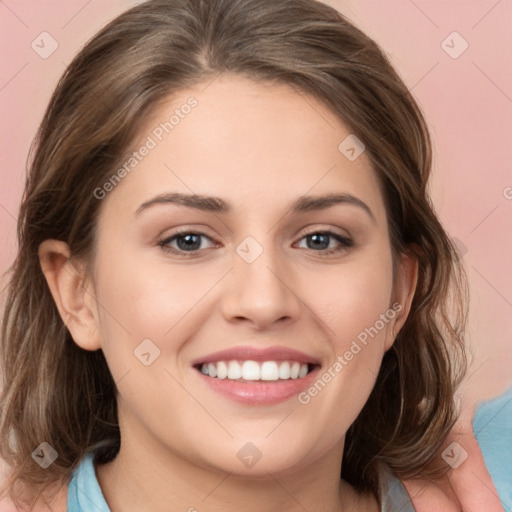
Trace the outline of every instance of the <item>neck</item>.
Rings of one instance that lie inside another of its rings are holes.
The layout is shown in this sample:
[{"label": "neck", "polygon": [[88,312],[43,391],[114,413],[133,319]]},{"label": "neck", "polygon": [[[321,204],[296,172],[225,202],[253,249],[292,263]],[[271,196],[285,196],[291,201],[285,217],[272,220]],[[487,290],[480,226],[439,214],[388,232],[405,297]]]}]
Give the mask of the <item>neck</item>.
[{"label": "neck", "polygon": [[138,435],[134,438],[123,432],[120,451],[114,460],[107,464],[97,466],[96,470],[99,483],[111,512],[126,512],[150,510],[154,512],[200,512],[212,510],[255,512],[263,510],[267,512],[303,512],[310,509],[318,512],[379,511],[377,502],[373,496],[359,496],[352,487],[340,479],[341,458],[343,446],[338,450],[332,449],[324,457],[283,473],[261,472],[252,477],[221,471],[216,468],[201,466],[163,447],[153,440],[143,439]]}]

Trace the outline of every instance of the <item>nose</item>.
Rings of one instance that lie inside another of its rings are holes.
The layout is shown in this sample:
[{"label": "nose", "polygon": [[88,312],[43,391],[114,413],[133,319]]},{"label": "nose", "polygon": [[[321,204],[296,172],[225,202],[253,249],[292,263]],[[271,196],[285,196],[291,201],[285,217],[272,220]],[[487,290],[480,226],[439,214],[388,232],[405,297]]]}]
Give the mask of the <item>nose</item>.
[{"label": "nose", "polygon": [[301,310],[302,302],[299,296],[298,281],[291,266],[287,265],[283,255],[267,247],[263,247],[263,252],[253,261],[244,259],[239,253],[234,254],[234,261],[233,268],[229,275],[229,280],[223,293],[221,301],[222,311],[225,319],[230,322],[246,322],[252,324],[253,329],[260,330],[268,329],[278,324],[291,323],[298,318]]}]

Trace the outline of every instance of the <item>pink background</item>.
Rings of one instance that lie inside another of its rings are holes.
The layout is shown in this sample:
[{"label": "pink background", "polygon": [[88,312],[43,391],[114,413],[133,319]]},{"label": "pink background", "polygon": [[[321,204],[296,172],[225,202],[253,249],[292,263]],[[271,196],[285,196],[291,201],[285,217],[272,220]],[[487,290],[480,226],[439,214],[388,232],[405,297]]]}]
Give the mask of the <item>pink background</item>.
[{"label": "pink background", "polygon": [[[471,283],[472,299],[469,343],[474,351],[474,361],[463,392],[469,406],[476,400],[498,395],[512,383],[512,274],[510,270],[512,258],[512,77],[512,0],[447,1],[421,0],[355,1],[329,0],[329,4],[335,7],[381,44],[416,97],[430,124],[435,146],[435,165],[432,186],[434,201],[447,231],[467,249],[464,260]],[[0,86],[1,151],[0,182],[0,272],[5,272],[14,258],[16,250],[16,217],[21,197],[28,149],[57,80],[80,47],[107,21],[135,3],[125,0],[93,1],[5,0],[0,3],[0,49],[1,53]],[[31,48],[31,43],[45,30],[58,42],[58,49],[45,60]],[[470,45],[458,58],[452,58],[445,50],[456,52],[463,48],[463,39]],[[6,278],[2,274],[0,290],[6,286]],[[463,37],[448,37],[455,31]]]}]

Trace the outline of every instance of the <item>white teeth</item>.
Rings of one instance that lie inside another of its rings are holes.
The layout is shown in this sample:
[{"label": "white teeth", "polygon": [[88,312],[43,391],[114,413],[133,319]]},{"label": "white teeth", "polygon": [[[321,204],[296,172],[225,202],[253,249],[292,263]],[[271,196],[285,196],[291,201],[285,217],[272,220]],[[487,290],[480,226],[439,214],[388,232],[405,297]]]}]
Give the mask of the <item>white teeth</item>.
[{"label": "white teeth", "polygon": [[227,374],[228,379],[234,380],[238,379],[242,377],[242,370],[241,365],[237,362],[239,361],[230,361],[228,364],[228,376]]},{"label": "white teeth", "polygon": [[217,368],[215,364],[211,363],[209,364],[208,365],[208,371],[210,376],[212,377],[216,377],[217,375]]},{"label": "white teeth", "polygon": [[217,378],[222,379],[223,379],[227,378],[228,374],[228,370],[227,365],[223,362],[222,361],[217,363]]},{"label": "white teeth", "polygon": [[221,379],[237,380],[242,379],[246,381],[272,381],[304,378],[308,373],[309,368],[307,363],[300,363],[296,361],[266,361],[261,363],[251,360],[241,362],[234,360],[226,362],[222,361],[215,363],[206,363],[201,366],[201,372],[210,377]]},{"label": "white teeth", "polygon": [[249,360],[244,362],[242,366],[242,378],[245,380],[260,380],[261,375],[260,366],[257,362]]},{"label": "white teeth", "polygon": [[294,379],[298,378],[300,370],[300,363],[296,362],[294,362],[291,367],[290,374],[290,378]]},{"label": "white teeth", "polygon": [[289,379],[290,377],[290,363],[286,361],[279,366],[279,378],[282,379]]},{"label": "white teeth", "polygon": [[278,380],[279,377],[278,372],[278,367],[276,361],[267,361],[262,363],[261,370],[261,380],[272,381]]}]

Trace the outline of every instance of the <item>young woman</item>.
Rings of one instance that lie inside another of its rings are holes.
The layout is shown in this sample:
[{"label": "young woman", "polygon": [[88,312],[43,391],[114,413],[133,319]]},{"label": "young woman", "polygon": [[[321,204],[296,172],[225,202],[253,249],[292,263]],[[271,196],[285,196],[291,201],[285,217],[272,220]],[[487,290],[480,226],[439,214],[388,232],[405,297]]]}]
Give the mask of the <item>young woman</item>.
[{"label": "young woman", "polygon": [[433,210],[427,192],[432,150],[424,119],[416,103],[377,45],[332,8],[310,0],[151,0],[119,16],[90,41],[73,61],[56,89],[40,129],[20,213],[19,252],[13,270],[2,328],[3,384],[1,433],[2,455],[11,468],[7,490],[19,506],[45,502],[64,510],[142,511],[415,510],[401,480],[436,477],[448,468],[438,455],[455,420],[454,392],[464,370],[465,283],[457,255]]}]

